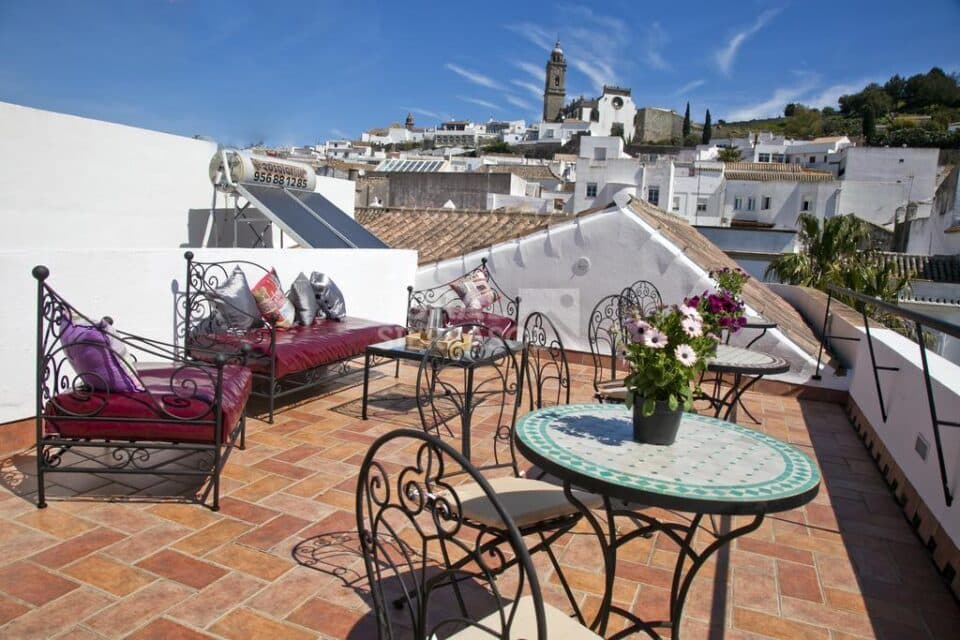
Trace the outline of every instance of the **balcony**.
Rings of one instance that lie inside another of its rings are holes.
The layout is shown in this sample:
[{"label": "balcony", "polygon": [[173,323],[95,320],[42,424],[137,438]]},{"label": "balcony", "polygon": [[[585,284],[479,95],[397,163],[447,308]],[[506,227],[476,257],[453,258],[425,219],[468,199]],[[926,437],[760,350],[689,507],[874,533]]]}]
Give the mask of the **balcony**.
[{"label": "balcony", "polygon": [[[397,427],[420,425],[413,394],[416,368],[404,364],[397,379],[389,372],[373,379],[370,421],[360,420],[360,378],[283,407],[273,425],[251,418],[246,450],[234,452],[225,469],[221,512],[186,503],[200,488],[153,476],[126,476],[118,482],[100,476],[49,476],[47,509],[38,511],[32,502],[36,489],[32,450],[12,451],[3,456],[0,525],[0,635],[12,638],[90,637],[375,638],[363,563],[357,552],[354,486],[362,455],[375,437]],[[767,517],[762,527],[712,558],[696,580],[684,613],[683,635],[687,638],[943,638],[955,633],[960,617],[955,599],[898,506],[840,404],[803,397],[798,387],[771,384],[745,396],[746,408],[762,422],[756,428],[799,447],[818,462],[825,480],[817,498],[803,508]],[[677,548],[662,535],[624,548],[614,601],[642,616],[662,614]],[[558,555],[578,599],[590,611],[598,605],[602,584],[595,540],[582,530],[561,540]],[[565,600],[549,561],[535,557],[547,601],[562,609]],[[591,369],[574,364],[573,402],[592,401]],[[492,455],[489,430],[475,424],[474,461],[482,464]]]}]

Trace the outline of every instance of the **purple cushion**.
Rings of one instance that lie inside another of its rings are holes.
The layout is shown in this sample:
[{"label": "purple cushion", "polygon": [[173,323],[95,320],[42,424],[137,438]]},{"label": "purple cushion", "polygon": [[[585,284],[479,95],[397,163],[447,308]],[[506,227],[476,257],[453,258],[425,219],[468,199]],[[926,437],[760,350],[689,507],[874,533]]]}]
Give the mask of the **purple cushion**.
[{"label": "purple cushion", "polygon": [[107,331],[95,326],[77,324],[65,316],[61,321],[61,342],[70,365],[85,384],[95,390],[117,392],[134,392],[143,390],[143,386],[128,371],[120,356],[111,346],[111,339]]}]

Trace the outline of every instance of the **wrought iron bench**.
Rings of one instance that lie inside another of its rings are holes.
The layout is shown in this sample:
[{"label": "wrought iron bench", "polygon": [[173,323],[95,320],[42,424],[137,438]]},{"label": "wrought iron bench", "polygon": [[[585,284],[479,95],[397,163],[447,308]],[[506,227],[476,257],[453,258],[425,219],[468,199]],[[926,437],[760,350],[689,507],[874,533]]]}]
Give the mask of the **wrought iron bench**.
[{"label": "wrought iron bench", "polygon": [[[412,328],[422,324],[426,309],[431,306],[444,308],[446,325],[480,324],[489,327],[505,338],[510,339],[516,338],[519,326],[519,318],[520,296],[512,297],[506,294],[493,277],[487,265],[487,259],[483,258],[480,265],[459,278],[437,286],[416,291],[413,286],[408,286],[407,326]],[[476,272],[482,272],[491,288],[496,294],[494,301],[481,309],[467,309],[452,285],[459,280]]]},{"label": "wrought iron bench", "polygon": [[[198,500],[203,503],[212,492],[211,510],[219,510],[220,475],[234,446],[244,447],[245,427],[244,410],[251,390],[252,376],[244,364],[244,351],[224,351],[211,355],[209,364],[185,359],[175,346],[113,329],[110,318],[95,322],[80,312],[48,285],[49,269],[39,265],[32,270],[38,282],[37,345],[36,442],[38,482],[37,507],[46,507],[45,475],[51,473],[140,474],[191,477],[210,482]],[[130,348],[160,361],[143,364],[123,354]]]},{"label": "wrought iron bench", "polygon": [[258,326],[244,331],[238,331],[225,325],[216,314],[215,289],[226,281],[236,266],[255,272],[258,278],[270,271],[257,263],[245,261],[197,262],[192,252],[186,252],[187,269],[186,290],[181,304],[184,345],[190,356],[201,360],[210,359],[210,354],[223,350],[236,351],[242,344],[249,348],[247,363],[253,376],[252,396],[265,399],[268,404],[268,421],[273,423],[276,400],[331,382],[351,372],[348,361],[364,355],[367,346],[403,336],[406,332],[404,327],[351,317],[339,320],[319,319],[309,326],[298,325],[290,328],[279,328],[273,323],[256,318]]}]

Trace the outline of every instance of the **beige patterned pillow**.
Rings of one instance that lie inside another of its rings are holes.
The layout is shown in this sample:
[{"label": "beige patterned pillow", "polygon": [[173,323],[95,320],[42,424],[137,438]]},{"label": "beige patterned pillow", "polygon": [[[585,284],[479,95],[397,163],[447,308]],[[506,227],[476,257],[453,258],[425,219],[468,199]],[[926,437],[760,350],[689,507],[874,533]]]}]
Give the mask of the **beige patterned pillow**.
[{"label": "beige patterned pillow", "polygon": [[460,297],[468,309],[482,309],[487,308],[494,304],[498,298],[497,292],[490,285],[484,271],[477,269],[454,281],[450,285]]}]

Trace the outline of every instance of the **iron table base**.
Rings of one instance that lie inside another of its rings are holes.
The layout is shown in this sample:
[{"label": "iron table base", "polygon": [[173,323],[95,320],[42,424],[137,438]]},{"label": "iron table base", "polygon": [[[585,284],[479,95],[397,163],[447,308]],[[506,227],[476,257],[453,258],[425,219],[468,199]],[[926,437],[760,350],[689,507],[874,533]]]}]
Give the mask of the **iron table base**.
[{"label": "iron table base", "polygon": [[[632,622],[626,628],[610,636],[610,639],[622,638],[641,631],[653,638],[665,638],[658,630],[669,630],[671,640],[678,640],[685,602],[697,573],[712,555],[735,539],[759,528],[764,518],[764,514],[754,515],[749,523],[728,531],[712,531],[714,539],[698,552],[695,547],[695,541],[704,513],[695,513],[689,523],[664,522],[634,509],[623,503],[617,506],[608,498],[604,499],[606,523],[601,523],[597,516],[576,499],[569,482],[564,482],[564,489],[567,499],[579,509],[596,533],[601,546],[605,571],[605,584],[604,595],[596,616],[590,627],[605,638],[611,613],[621,616]],[[618,549],[638,538],[646,538],[655,532],[665,535],[678,545],[679,551],[671,583],[668,616],[665,620],[643,620],[632,612],[612,603]],[[616,518],[627,518],[638,526],[625,534],[617,535]]]}]

